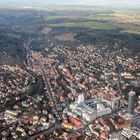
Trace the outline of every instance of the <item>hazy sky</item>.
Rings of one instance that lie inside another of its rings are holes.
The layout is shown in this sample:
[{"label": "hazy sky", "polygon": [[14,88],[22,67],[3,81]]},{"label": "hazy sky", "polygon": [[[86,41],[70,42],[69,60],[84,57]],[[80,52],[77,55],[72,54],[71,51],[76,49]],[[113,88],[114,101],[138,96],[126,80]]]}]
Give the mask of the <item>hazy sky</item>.
[{"label": "hazy sky", "polygon": [[119,4],[123,4],[136,5],[140,5],[140,0],[0,0],[0,3],[11,3],[18,2],[22,3],[22,2],[26,3],[31,2],[35,3],[36,2],[42,3],[43,2],[49,3],[64,4],[81,4],[85,5],[83,4],[90,5],[106,5]]},{"label": "hazy sky", "polygon": [[[104,5],[119,4],[128,4],[132,5],[130,4],[135,5],[140,4],[140,0],[65,0],[65,3],[67,1],[71,1],[73,3],[77,3],[91,5],[89,4],[94,5],[95,4]],[[53,0],[56,1],[64,1],[62,0]]]},{"label": "hazy sky", "polygon": [[[131,4],[136,3],[134,4],[139,3],[140,5],[140,0],[51,0],[52,2],[56,2],[60,3],[58,2],[67,3],[81,3],[86,4],[84,3],[89,4],[96,4],[94,3],[98,4],[97,3],[101,4],[105,4],[118,3],[127,3],[125,4],[129,3],[133,3]],[[48,0],[43,0],[46,1]]]}]

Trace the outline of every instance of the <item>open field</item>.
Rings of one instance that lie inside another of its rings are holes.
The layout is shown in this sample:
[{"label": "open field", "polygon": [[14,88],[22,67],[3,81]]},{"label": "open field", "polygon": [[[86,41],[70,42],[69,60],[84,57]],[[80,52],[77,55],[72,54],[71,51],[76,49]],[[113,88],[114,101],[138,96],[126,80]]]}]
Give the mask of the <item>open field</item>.
[{"label": "open field", "polygon": [[74,16],[68,16],[70,15],[67,16],[63,15],[65,16],[57,15],[48,16],[47,15],[46,20],[56,19],[63,18],[76,19],[88,19],[92,20],[98,18],[105,18],[114,17],[112,15],[102,14],[94,14],[96,15],[92,14],[91,15],[85,16],[76,16],[78,15]]},{"label": "open field", "polygon": [[109,20],[113,18],[114,18],[116,17],[110,14],[104,14],[98,13],[100,14],[93,14],[85,16],[86,15],[80,16],[76,15],[70,16],[72,15],[52,15],[45,17],[46,20],[61,19],[66,19],[64,18],[71,19],[80,19],[95,20]]},{"label": "open field", "polygon": [[74,33],[64,33],[66,34],[62,34],[54,36],[54,40],[55,39],[62,41],[74,41],[75,39],[73,38],[77,35]]},{"label": "open field", "polygon": [[128,33],[140,35],[140,31],[127,30],[123,30],[125,31],[121,31],[121,33]]},{"label": "open field", "polygon": [[48,26],[62,27],[89,27],[95,29],[110,30],[114,30],[119,28],[115,26],[108,23],[102,22],[74,22],[76,23],[72,22],[68,22],[66,23],[61,23],[55,24],[51,24]]},{"label": "open field", "polygon": [[120,29],[124,30],[125,28],[125,30],[140,31],[140,26],[131,24],[126,24],[116,23],[102,22],[103,21],[99,22],[101,21],[97,22],[96,21],[94,22],[71,22],[61,23],[53,24],[49,24],[49,26],[60,27],[85,27],[89,28],[89,27],[94,29],[109,30],[113,30]]},{"label": "open field", "polygon": [[74,15],[74,13],[71,14],[71,13],[60,12],[53,15],[49,15],[44,17],[44,19],[48,22],[48,26],[55,27],[80,27],[96,29],[107,30],[118,30],[116,29],[123,30],[140,31],[140,17],[138,13],[129,13],[117,11],[113,11],[115,12],[109,12],[101,13],[103,12],[91,13],[79,13]]},{"label": "open field", "polygon": [[118,21],[120,23],[131,23],[140,24],[140,15],[135,13],[131,13],[119,12],[115,11],[117,12],[107,13],[100,13],[102,12],[97,13],[93,13],[86,15],[62,15],[58,14],[60,15],[52,15],[45,17],[46,20],[61,19],[66,19],[64,18],[71,19],[79,19],[94,20],[110,21],[116,21],[116,22]]},{"label": "open field", "polygon": [[123,31],[123,29],[128,30],[136,31],[140,31],[140,25],[136,25],[128,23],[124,24],[118,23],[114,23],[115,27],[116,25],[117,27],[122,29]]}]

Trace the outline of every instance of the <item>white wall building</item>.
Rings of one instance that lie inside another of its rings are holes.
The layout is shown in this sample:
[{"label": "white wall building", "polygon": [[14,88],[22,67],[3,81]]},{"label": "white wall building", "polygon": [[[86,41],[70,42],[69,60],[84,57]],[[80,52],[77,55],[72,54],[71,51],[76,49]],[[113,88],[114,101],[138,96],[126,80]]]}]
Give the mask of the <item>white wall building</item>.
[{"label": "white wall building", "polygon": [[[79,95],[78,100],[72,104],[71,103],[70,108],[71,112],[73,112],[77,115],[81,117],[83,117],[81,118],[89,122],[94,120],[99,117],[102,117],[103,116],[111,113],[111,107],[109,108],[110,107],[106,107],[108,106],[107,102],[101,100],[97,100],[93,99],[87,100],[85,102],[84,97],[83,95]],[[109,105],[111,105],[110,103]],[[68,112],[67,114],[69,114]]]}]

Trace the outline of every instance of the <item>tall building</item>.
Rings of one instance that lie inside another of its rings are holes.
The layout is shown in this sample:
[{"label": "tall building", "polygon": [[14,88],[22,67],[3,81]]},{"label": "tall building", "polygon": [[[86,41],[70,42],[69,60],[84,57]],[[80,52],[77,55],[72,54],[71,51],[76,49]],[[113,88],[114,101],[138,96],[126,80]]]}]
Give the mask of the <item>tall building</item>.
[{"label": "tall building", "polygon": [[135,103],[136,93],[134,91],[130,91],[129,94],[129,98],[128,109],[128,113],[132,115],[134,112],[134,107]]}]

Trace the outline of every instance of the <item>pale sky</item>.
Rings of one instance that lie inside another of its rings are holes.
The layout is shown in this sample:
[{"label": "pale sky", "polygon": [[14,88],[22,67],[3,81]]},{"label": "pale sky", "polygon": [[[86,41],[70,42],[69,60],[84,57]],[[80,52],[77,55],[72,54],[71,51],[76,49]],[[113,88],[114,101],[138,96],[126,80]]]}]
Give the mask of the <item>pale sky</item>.
[{"label": "pale sky", "polygon": [[[140,0],[70,0],[70,1],[74,3],[86,4],[89,5],[89,4],[94,5],[95,4],[104,5],[119,4],[128,4],[132,5],[130,4],[135,5],[140,4]],[[65,1],[69,1],[69,0],[65,0]]]},{"label": "pale sky", "polygon": [[84,4],[89,5],[106,5],[119,4],[123,4],[136,5],[140,5],[140,0],[0,0],[0,4],[3,3],[8,3],[6,4],[11,3],[17,2],[20,3],[24,2],[25,3],[30,3],[28,2],[32,3],[30,2],[35,3],[35,2],[42,3],[42,2],[49,3],[64,4],[81,4],[86,5]]}]

